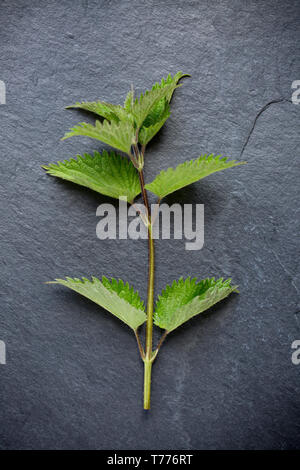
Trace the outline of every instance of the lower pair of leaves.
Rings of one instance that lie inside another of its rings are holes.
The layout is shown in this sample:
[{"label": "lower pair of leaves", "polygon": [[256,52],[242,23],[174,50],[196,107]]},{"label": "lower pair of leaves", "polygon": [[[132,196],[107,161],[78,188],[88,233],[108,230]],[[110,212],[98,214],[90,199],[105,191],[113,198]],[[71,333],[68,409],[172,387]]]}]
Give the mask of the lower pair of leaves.
[{"label": "lower pair of leaves", "polygon": [[[157,326],[170,332],[196,315],[205,311],[218,302],[222,300],[233,292],[237,292],[237,285],[231,285],[231,279],[224,280],[222,279],[209,278],[199,281],[195,278],[188,277],[185,281],[182,277],[178,281],[174,281],[171,286],[167,285],[157,300],[154,313],[154,322]],[[104,275],[101,281],[95,277],[90,280],[86,278],[79,279],[75,278],[57,279],[51,283],[60,284],[69,288],[86,297],[107,310],[125,323],[135,331],[147,320],[144,303],[136,291],[126,283],[121,280],[112,279],[110,282]]]}]

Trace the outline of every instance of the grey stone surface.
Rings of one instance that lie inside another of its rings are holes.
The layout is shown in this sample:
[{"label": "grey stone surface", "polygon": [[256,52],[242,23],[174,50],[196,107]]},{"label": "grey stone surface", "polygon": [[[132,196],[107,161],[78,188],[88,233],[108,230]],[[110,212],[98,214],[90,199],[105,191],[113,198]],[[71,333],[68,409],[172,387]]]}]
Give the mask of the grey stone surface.
[{"label": "grey stone surface", "polygon": [[[300,80],[299,45],[299,1],[118,1],[1,1],[0,77],[7,85],[7,104],[0,107],[1,149],[1,284],[0,337],[7,345],[7,365],[0,365],[0,449],[236,449],[297,448],[300,442],[300,367],[291,363],[291,342],[300,338],[299,273],[299,127],[300,107],[290,103],[292,80]],[[146,296],[146,241],[99,241],[95,234],[97,205],[111,199],[46,176],[39,166],[104,147],[92,140],[76,138],[61,143],[63,132],[83,117],[78,111],[65,111],[63,107],[79,99],[103,99],[117,103],[124,98],[132,82],[139,91],[177,69],[193,75],[177,92],[172,104],[172,116],[148,150],[145,176],[149,182],[159,169],[169,167],[207,151],[247,159],[249,165],[218,173],[169,197],[168,202],[205,203],[205,246],[200,252],[185,251],[183,240],[157,242],[156,293],[178,276],[231,276],[240,286],[240,296],[234,295],[202,317],[196,318],[171,335],[162,350],[153,370],[152,411],[146,414],[142,409],[143,372],[133,335],[112,316],[69,290],[43,283],[56,277],[106,274],[126,279]]]}]

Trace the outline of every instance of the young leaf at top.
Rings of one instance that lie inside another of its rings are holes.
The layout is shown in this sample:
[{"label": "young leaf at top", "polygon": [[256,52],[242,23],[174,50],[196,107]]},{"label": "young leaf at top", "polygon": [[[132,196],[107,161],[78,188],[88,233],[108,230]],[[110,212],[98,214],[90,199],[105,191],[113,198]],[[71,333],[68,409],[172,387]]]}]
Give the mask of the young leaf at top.
[{"label": "young leaf at top", "polygon": [[132,108],[134,100],[134,96],[133,85],[132,88],[128,93],[124,102],[124,109],[125,109],[127,113],[131,113]]},{"label": "young leaf at top", "polygon": [[126,284],[121,280],[112,279],[111,281],[104,277],[102,279],[102,283],[97,277],[92,277],[92,280],[84,278],[80,279],[67,277],[66,279],[58,279],[49,283],[54,284],[60,284],[73,290],[86,297],[107,310],[129,326],[134,330],[135,330],[146,321],[146,316],[144,304],[140,298],[139,294],[132,289],[127,282]]},{"label": "young leaf at top", "polygon": [[95,102],[77,102],[73,105],[67,106],[66,109],[79,108],[93,113],[108,120],[108,121],[112,121],[119,122],[118,112],[117,114],[110,106],[114,106],[104,102],[98,101]]},{"label": "young leaf at top", "polygon": [[180,79],[189,76],[188,74],[183,74],[182,72],[178,72],[172,77],[170,73],[166,79],[162,79],[161,82],[158,82],[153,85],[152,90],[161,89],[166,87],[170,87],[170,90],[163,99],[162,99],[153,107],[143,123],[143,127],[148,127],[155,124],[161,120],[164,113],[165,113],[166,107],[170,101]]},{"label": "young leaf at top", "polygon": [[150,124],[151,120],[150,119],[148,120],[149,116],[146,118],[145,123],[147,120],[149,123],[147,126],[143,125],[139,133],[139,142],[143,145],[147,145],[148,142],[154,137],[164,124],[170,115],[170,108],[168,103],[164,103],[164,109],[161,115],[160,116],[159,120],[155,121],[154,121]]},{"label": "young leaf at top", "polygon": [[128,121],[121,121],[117,124],[115,121],[111,122],[104,120],[103,123],[96,121],[94,125],[88,123],[82,122],[70,129],[61,140],[64,140],[73,136],[84,136],[96,139],[128,154],[130,153],[130,150],[135,133],[134,128],[132,123]]},{"label": "young leaf at top", "polygon": [[171,90],[169,94],[166,95],[166,99],[170,102],[174,91],[176,87],[176,86],[181,79],[186,77],[190,77],[190,75],[188,74],[184,74],[183,72],[179,71],[173,77],[171,76],[173,75],[169,74],[166,79],[162,78],[161,82],[157,82],[153,85],[152,89],[163,88],[169,85],[173,85],[173,90]]},{"label": "young leaf at top", "polygon": [[[124,107],[106,102],[99,101],[91,102],[77,102],[73,105],[67,107],[67,109],[74,108],[78,108],[92,112],[112,123],[117,124],[121,122],[129,124],[129,127],[133,126],[142,127],[142,131],[139,136],[139,141],[142,145],[146,145],[159,130],[170,115],[168,105],[179,80],[190,75],[179,72],[172,77],[169,73],[168,78],[155,83],[150,91],[146,91],[145,94],[141,94],[140,99],[134,100],[133,89],[129,92],[124,103]],[[73,132],[66,133],[65,138],[75,135],[83,135],[98,139],[114,147],[127,153],[130,148],[127,144],[122,146],[110,143],[111,141],[104,140],[102,131],[100,136],[90,124],[81,123],[70,130]],[[134,132],[130,131],[131,135],[129,141],[131,145]]]},{"label": "young leaf at top", "polygon": [[162,79],[161,82],[158,82],[153,85],[152,90],[162,89],[166,87],[170,87],[165,97],[161,99],[154,105],[149,113],[145,119],[139,133],[139,143],[145,146],[154,136],[161,128],[170,115],[169,103],[172,97],[174,91],[178,83],[181,78],[189,76],[188,74],[183,74],[182,72],[178,72],[172,77],[170,73],[166,79]]},{"label": "young leaf at top", "polygon": [[221,155],[215,156],[212,154],[209,155],[205,154],[196,159],[187,161],[179,165],[175,168],[169,168],[166,170],[161,171],[151,183],[146,184],[145,188],[158,196],[158,197],[162,198],[173,192],[197,181],[211,174],[219,171],[246,163],[247,162],[227,161],[227,157],[221,158]]},{"label": "young leaf at top", "polygon": [[231,286],[231,278],[225,281],[221,278],[217,281],[213,278],[204,280],[197,282],[196,278],[192,279],[188,278],[184,281],[181,277],[177,283],[175,280],[171,286],[167,285],[165,289],[159,297],[155,307],[154,320],[155,324],[161,328],[165,329],[169,332],[173,330],[196,315],[208,309],[215,304],[228,296],[231,292],[237,292],[237,286]]},{"label": "young leaf at top", "polygon": [[141,94],[139,99],[135,98],[132,108],[132,112],[137,128],[141,127],[147,117],[154,108],[157,103],[168,96],[173,92],[175,88],[179,86],[179,85],[170,84],[162,88],[155,88],[151,90]]},{"label": "young leaf at top", "polygon": [[128,201],[132,203],[134,199],[140,192],[140,187],[138,174],[131,161],[117,154],[113,151],[109,153],[104,150],[101,155],[99,152],[94,152],[94,156],[87,154],[83,156],[77,155],[77,159],[72,159],[42,167],[46,169],[48,174],[70,181],[89,188],[100,193],[117,199],[126,196]]}]

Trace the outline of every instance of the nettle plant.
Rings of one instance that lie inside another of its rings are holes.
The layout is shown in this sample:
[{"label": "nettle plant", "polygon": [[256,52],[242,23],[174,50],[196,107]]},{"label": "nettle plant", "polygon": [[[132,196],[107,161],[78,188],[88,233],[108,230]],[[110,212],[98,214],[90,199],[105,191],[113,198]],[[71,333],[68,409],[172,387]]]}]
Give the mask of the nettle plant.
[{"label": "nettle plant", "polygon": [[[152,182],[145,184],[143,169],[147,145],[159,131],[170,115],[170,100],[181,79],[190,75],[179,72],[173,76],[169,76],[138,97],[134,96],[133,88],[129,91],[123,106],[100,101],[92,102],[79,102],[67,108],[79,108],[93,113],[100,117],[94,125],[82,122],[72,128],[61,140],[74,136],[84,136],[98,140],[116,149],[121,153],[103,151],[102,153],[95,152],[93,156],[88,154],[72,159],[44,166],[48,174],[82,185],[107,196],[118,199],[126,198],[129,204],[134,204],[134,200],[141,193],[145,210],[143,220],[147,227],[149,260],[147,305],[146,309],[138,293],[126,282],[114,279],[110,280],[103,276],[101,280],[95,277],[79,279],[75,278],[57,279],[53,282],[67,287],[86,297],[116,316],[130,327],[134,332],[141,358],[144,363],[144,409],[150,409],[151,372],[153,363],[167,335],[194,316],[203,312],[232,293],[237,291],[237,286],[231,284],[231,280],[209,278],[199,281],[195,278],[180,279],[167,286],[158,297],[154,309],[154,241],[152,236],[153,222],[147,192],[148,190],[158,197],[157,205],[166,196],[213,173],[245,163],[229,160],[220,156],[204,154],[197,158],[160,172]],[[153,350],[153,324],[164,331],[156,348]],[[139,327],[146,322],[145,348],[143,347],[138,331]]]}]

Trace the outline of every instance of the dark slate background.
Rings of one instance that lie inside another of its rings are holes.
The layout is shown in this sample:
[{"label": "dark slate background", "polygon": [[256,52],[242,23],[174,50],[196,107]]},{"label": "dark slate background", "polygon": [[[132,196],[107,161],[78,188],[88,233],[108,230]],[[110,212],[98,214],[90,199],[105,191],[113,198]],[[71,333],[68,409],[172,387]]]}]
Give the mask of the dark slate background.
[{"label": "dark slate background", "polygon": [[[2,0],[0,4],[1,28],[0,78],[7,84],[7,104],[0,107],[1,139],[1,323],[0,338],[7,344],[7,365],[0,365],[0,449],[237,449],[296,448],[300,442],[300,368],[291,363],[291,342],[300,338],[299,271],[298,253],[299,215],[297,196],[299,189],[299,107],[291,103],[291,82],[300,78],[299,45],[299,1],[106,1],[76,0],[70,1]],[[183,240],[157,242],[156,293],[178,276],[231,276],[240,286],[240,295],[233,295],[205,316],[194,319],[169,337],[153,369],[152,411],[146,414],[142,408],[143,370],[132,333],[115,318],[83,298],[61,287],[42,284],[56,277],[102,275],[124,278],[146,295],[146,241],[99,241],[95,235],[97,205],[113,200],[45,175],[40,165],[103,148],[98,142],[82,138],[59,141],[65,130],[83,118],[79,111],[65,111],[63,107],[80,99],[122,102],[132,82],[139,91],[170,73],[180,70],[193,74],[177,92],[172,104],[172,116],[148,150],[145,169],[148,182],[161,170],[208,151],[248,160],[248,165],[218,173],[171,196],[166,202],[205,203],[205,247],[200,251],[185,251]]]}]

